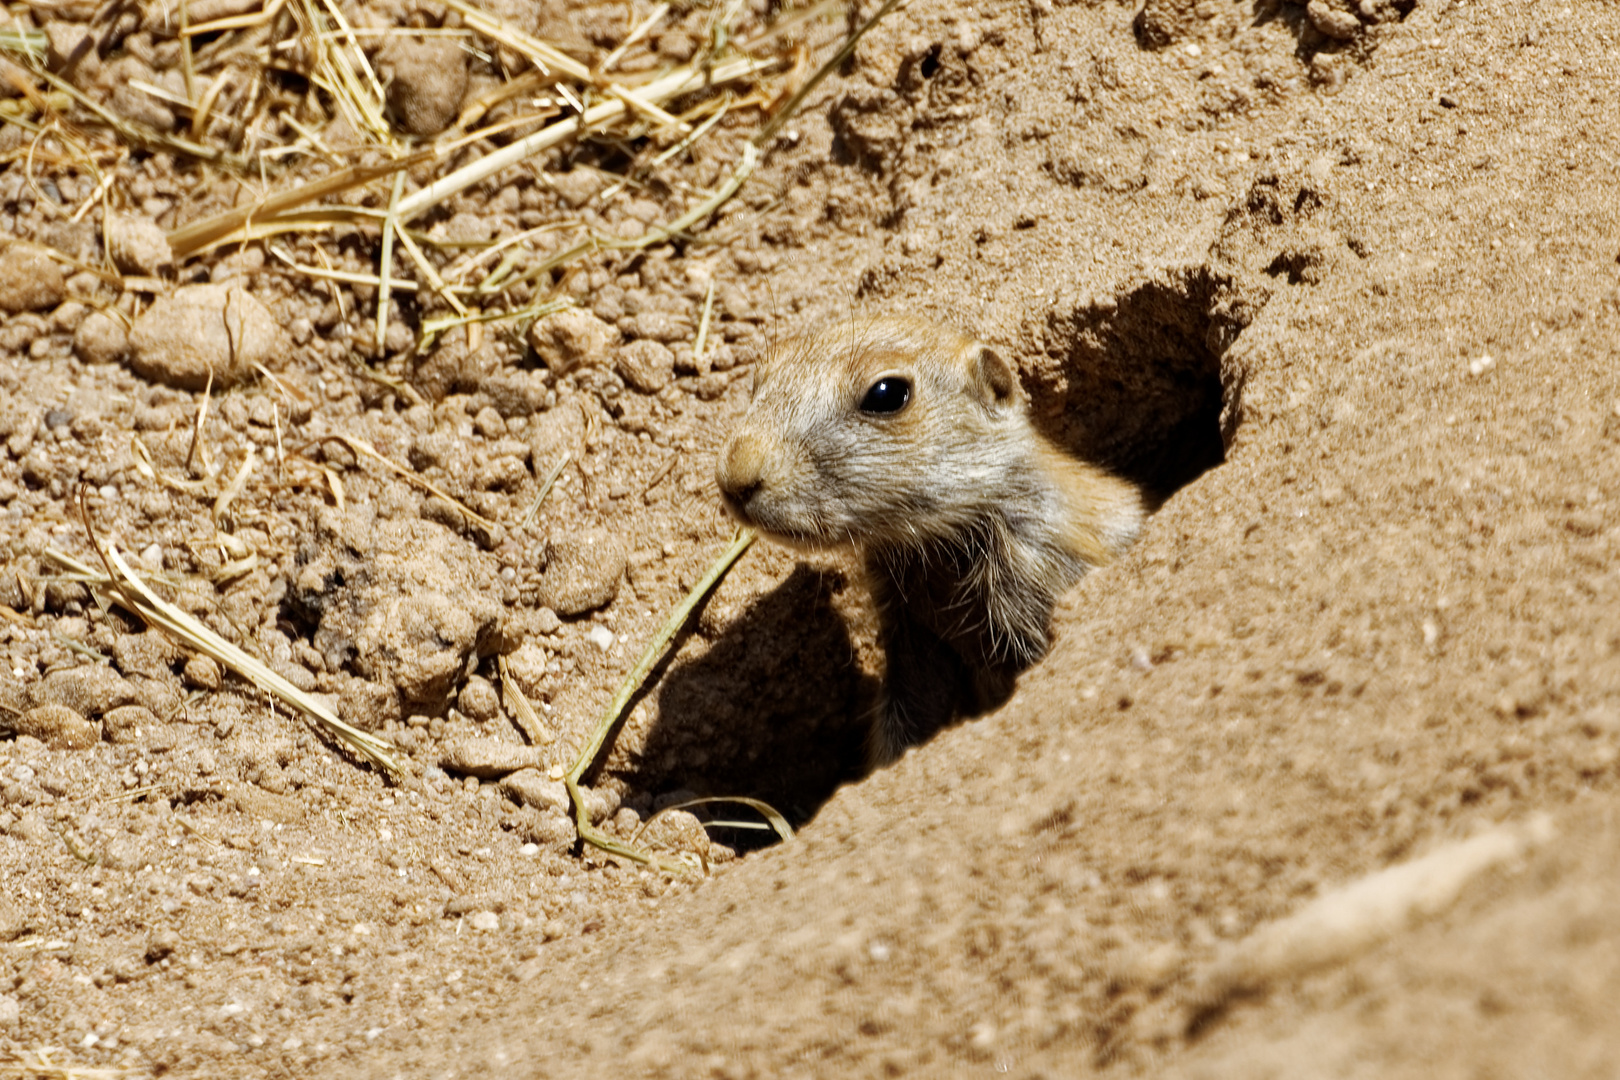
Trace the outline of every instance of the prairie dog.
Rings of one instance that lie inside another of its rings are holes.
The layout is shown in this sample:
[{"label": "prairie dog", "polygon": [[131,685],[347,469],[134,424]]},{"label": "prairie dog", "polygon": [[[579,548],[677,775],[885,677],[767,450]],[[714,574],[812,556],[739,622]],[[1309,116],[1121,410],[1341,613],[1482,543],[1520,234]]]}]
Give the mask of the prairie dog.
[{"label": "prairie dog", "polygon": [[833,323],[786,342],[756,368],[752,404],[720,455],[716,477],[725,505],[736,518],[789,545],[812,549],[851,545],[860,551],[878,609],[886,666],[884,690],[868,739],[868,764],[880,767],[955,717],[985,711],[1009,697],[1017,675],[1048,652],[1050,619],[1056,599],[1091,568],[1108,562],[1136,538],[1145,512],[1136,487],[1060,451],[1033,428],[1018,377],[996,350],[941,326],[912,319],[871,317]]}]

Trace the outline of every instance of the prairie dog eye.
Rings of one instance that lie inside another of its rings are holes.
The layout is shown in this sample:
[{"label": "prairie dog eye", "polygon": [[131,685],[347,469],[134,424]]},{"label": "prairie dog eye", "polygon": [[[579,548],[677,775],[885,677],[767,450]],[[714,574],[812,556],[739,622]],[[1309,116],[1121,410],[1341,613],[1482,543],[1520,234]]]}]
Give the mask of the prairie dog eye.
[{"label": "prairie dog eye", "polygon": [[898,374],[884,375],[874,382],[862,398],[859,408],[864,413],[876,415],[893,414],[903,410],[909,403],[912,397],[912,386],[910,380]]}]

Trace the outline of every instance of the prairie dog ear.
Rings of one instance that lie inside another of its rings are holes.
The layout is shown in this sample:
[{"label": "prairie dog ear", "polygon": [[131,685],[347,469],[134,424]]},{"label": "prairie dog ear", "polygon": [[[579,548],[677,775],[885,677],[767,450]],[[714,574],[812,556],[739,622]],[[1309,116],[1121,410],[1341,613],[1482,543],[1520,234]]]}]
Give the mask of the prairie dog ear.
[{"label": "prairie dog ear", "polygon": [[968,366],[970,384],[982,403],[991,408],[1001,408],[1021,402],[1022,390],[1016,374],[1006,360],[991,346],[976,342],[969,347]]}]

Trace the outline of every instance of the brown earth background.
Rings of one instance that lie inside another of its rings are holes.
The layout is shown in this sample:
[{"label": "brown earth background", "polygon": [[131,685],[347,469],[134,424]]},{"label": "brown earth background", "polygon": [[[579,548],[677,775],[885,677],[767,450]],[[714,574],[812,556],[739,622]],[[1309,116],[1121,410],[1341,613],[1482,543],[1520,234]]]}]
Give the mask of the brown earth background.
[{"label": "brown earth background", "polygon": [[[255,241],[173,259],[163,233],[262,195],[257,182],[167,149],[97,150],[107,186],[75,161],[37,103],[51,88],[11,53],[0,147],[0,655],[0,1075],[249,1077],[1614,1076],[1620,1030],[1620,6],[1595,0],[1246,0],[961,4],[914,0],[890,13],[764,145],[763,163],[736,198],[676,241],[597,255],[536,284],[578,305],[518,333],[453,331],[422,348],[429,290],[397,301],[376,341],[377,285],[313,279]],[[592,817],[626,841],[660,808],[706,794],[764,798],[800,829],[788,844],[673,812],[640,838],[688,867],[668,874],[581,849],[558,781],[647,641],[732,535],[712,490],[712,456],[747,400],[749,366],[779,333],[858,309],[918,313],[974,332],[1015,356],[1043,428],[1167,496],[1131,553],[1077,586],[1056,615],[1057,648],[998,713],[952,727],[879,774],[860,778],[861,719],[881,669],[860,584],[847,561],[756,545],[725,580],[636,701],[587,788]],[[604,235],[634,239],[724,181],[760,114],[755,101],[633,186],[612,183],[634,140],[571,142],[449,199],[419,223],[434,262],[573,214]],[[342,754],[247,684],[99,601],[45,551],[98,565],[74,500],[84,490],[89,519],[181,606],[402,750],[398,782]],[[188,118],[141,85],[182,93],[176,32],[158,5],[10,4],[11,29],[47,34],[50,70],[144,130],[186,131]],[[431,1],[345,6],[352,25],[429,32],[367,49],[392,83],[390,121],[428,142],[467,97],[504,79],[499,49],[441,51],[462,17]],[[654,9],[636,2],[491,7],[499,17],[596,63]],[[625,60],[637,71],[690,59],[716,9],[679,6]],[[334,269],[376,275],[380,230],[350,221],[315,240]],[[495,523],[488,531],[334,436],[364,441]],[[802,23],[794,40],[819,62],[874,6]],[[501,660],[542,714],[529,747],[503,690]],[[348,206],[386,208],[387,180],[351,192]],[[572,456],[533,521],[523,518],[564,452]],[[735,9],[755,33],[781,14],[759,3]],[[264,9],[194,2],[193,21]],[[710,345],[693,346],[712,287]]]}]

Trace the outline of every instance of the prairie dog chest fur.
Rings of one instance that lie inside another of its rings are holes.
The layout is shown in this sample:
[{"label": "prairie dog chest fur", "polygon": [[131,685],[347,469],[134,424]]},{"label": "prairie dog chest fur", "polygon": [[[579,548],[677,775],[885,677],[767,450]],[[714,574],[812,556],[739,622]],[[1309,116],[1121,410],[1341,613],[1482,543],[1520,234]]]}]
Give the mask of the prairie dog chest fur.
[{"label": "prairie dog chest fur", "polygon": [[939,325],[880,316],[839,322],[789,340],[756,368],[753,403],[721,453],[716,480],[733,516],[788,544],[812,549],[849,545],[860,550],[879,611],[887,663],[884,700],[874,723],[869,753],[874,765],[886,762],[951,718],[993,706],[1008,696],[1017,673],[1046,654],[1052,605],[1087,570],[1108,561],[1134,539],[1144,514],[1138,490],[1104,471],[1064,455],[1033,428],[1016,374],[994,349]]}]

